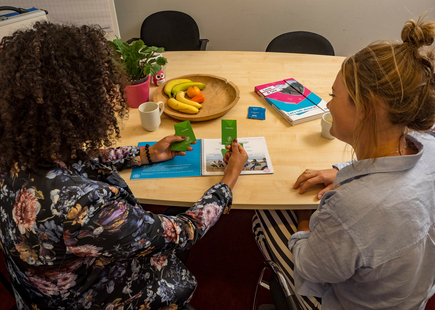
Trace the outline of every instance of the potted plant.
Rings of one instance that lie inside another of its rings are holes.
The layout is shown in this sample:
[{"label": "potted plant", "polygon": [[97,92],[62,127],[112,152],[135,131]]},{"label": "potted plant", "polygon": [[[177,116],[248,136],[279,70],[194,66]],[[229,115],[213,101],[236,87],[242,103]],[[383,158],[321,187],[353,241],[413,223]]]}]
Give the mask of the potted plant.
[{"label": "potted plant", "polygon": [[137,108],[141,104],[148,101],[149,99],[150,76],[155,75],[160,71],[162,66],[166,65],[167,59],[160,54],[164,52],[164,47],[146,46],[142,40],[137,40],[129,44],[118,38],[109,42],[111,42],[120,58],[131,80],[131,84],[126,87],[124,91],[124,95],[130,107]]}]

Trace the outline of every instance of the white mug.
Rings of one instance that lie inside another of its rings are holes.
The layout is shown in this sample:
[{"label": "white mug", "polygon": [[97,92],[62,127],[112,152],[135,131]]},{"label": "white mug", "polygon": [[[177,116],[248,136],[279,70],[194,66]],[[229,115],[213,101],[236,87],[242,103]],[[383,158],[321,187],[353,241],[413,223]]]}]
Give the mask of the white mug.
[{"label": "white mug", "polygon": [[[140,116],[141,123],[144,129],[148,131],[153,131],[157,130],[160,125],[161,121],[161,114],[163,113],[164,109],[164,103],[160,101],[158,103],[152,102],[146,102],[141,104],[138,109]],[[160,111],[159,109],[159,105],[161,104],[162,106]]]},{"label": "white mug", "polygon": [[321,125],[322,129],[321,133],[324,138],[329,139],[335,139],[335,137],[329,133],[332,126],[332,122],[333,122],[332,116],[330,112],[329,112],[322,114]]}]

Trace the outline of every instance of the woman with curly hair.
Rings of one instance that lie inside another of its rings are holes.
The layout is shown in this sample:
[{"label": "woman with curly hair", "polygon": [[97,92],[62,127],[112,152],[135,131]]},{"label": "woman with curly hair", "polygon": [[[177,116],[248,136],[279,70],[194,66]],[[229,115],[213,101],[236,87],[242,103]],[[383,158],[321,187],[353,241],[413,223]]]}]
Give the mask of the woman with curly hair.
[{"label": "woman with curly hair", "polygon": [[168,136],[149,148],[129,147],[110,148],[120,136],[120,123],[128,114],[128,107],[122,95],[127,80],[124,72],[120,72],[119,61],[100,28],[86,26],[76,27],[37,22],[32,29],[17,32],[1,40],[0,68],[0,241],[14,289],[18,309],[177,309],[186,305],[196,286],[196,279],[174,254],[191,247],[215,224],[223,212],[231,206],[232,196],[231,191],[247,159],[247,153],[234,141],[232,147],[232,154],[222,180],[210,188],[187,212],[174,216],[155,215],[143,209],[117,171],[135,165],[149,164],[147,154],[152,162],[164,161],[187,153],[170,151],[171,142],[183,141],[182,137]]},{"label": "woman with curly hair", "polygon": [[[281,265],[298,292],[298,301],[307,309],[359,310],[372,309],[424,309],[428,300],[435,293],[435,138],[427,133],[435,124],[435,58],[429,47],[435,40],[435,22],[426,22],[421,18],[417,21],[408,20],[401,31],[402,42],[379,42],[371,44],[345,59],[333,85],[328,107],[333,117],[331,134],[352,147],[356,157],[354,161],[334,165],[332,169],[321,170],[307,169],[298,178],[294,186],[302,194],[310,187],[321,183],[326,186],[318,194],[320,202],[317,211],[278,211],[274,212],[258,211],[254,219],[254,230],[259,244],[272,259]],[[321,297],[321,306],[318,299],[309,296]],[[273,236],[283,236],[274,241]]]}]

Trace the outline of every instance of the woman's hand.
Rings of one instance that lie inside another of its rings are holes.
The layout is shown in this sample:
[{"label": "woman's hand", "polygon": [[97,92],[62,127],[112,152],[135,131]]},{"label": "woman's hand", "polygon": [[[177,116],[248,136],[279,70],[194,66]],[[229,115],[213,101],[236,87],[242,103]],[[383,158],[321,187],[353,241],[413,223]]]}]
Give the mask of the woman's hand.
[{"label": "woman's hand", "polygon": [[221,182],[226,184],[232,189],[236,183],[239,176],[245,164],[248,159],[248,155],[242,146],[238,143],[236,139],[234,139],[231,145],[226,147],[231,149],[225,154],[224,160],[227,165],[224,171],[224,176],[221,181]]},{"label": "woman's hand", "polygon": [[318,170],[307,169],[299,176],[294,185],[293,188],[296,189],[300,187],[299,194],[303,194],[307,189],[314,185],[318,184],[322,184],[326,187],[318,193],[317,198],[320,200],[325,193],[330,190],[334,189],[334,183],[336,175],[338,171],[336,168],[332,169]]},{"label": "woman's hand", "polygon": [[[170,147],[173,142],[179,142],[184,141],[185,137],[171,135],[165,137],[159,141],[155,144],[149,147],[150,158],[153,163],[165,161],[173,158],[176,156],[185,156],[187,152],[175,151],[171,151]],[[140,154],[142,164],[148,164],[148,160],[147,158],[145,149],[141,147]],[[187,151],[191,151],[194,149],[188,146]],[[195,142],[191,144],[197,144]]]}]

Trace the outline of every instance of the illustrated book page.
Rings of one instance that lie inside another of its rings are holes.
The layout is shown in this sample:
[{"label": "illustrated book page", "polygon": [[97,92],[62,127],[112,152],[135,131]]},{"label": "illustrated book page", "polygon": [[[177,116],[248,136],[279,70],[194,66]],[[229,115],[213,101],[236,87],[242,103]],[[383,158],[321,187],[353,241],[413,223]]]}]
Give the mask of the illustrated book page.
[{"label": "illustrated book page", "polygon": [[[221,144],[221,139],[198,139],[196,144],[192,145],[193,151],[186,152],[186,156],[178,156],[168,161],[135,167],[132,167],[131,180],[143,179],[190,177],[212,175],[224,175],[224,170],[226,165],[223,160],[222,150],[226,147]],[[269,174],[274,172],[264,136],[263,137],[238,138],[238,142],[242,143],[248,155],[248,160],[245,165],[241,174]],[[138,146],[152,145],[157,142],[141,142]]]},{"label": "illustrated book page", "polygon": [[[242,144],[248,155],[248,159],[241,173],[242,174],[266,174],[274,172],[272,164],[264,137],[253,137],[249,138],[237,138],[238,142]],[[223,175],[226,164],[222,159],[223,158],[221,150],[226,147],[222,145],[220,139],[204,139],[202,146],[203,150],[202,175]]]}]

